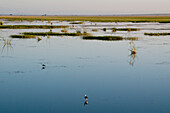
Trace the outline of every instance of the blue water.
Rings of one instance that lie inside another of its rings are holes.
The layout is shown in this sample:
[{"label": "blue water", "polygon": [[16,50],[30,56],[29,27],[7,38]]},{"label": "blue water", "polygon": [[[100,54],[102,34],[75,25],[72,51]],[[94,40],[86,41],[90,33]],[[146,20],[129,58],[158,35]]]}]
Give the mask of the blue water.
[{"label": "blue water", "polygon": [[[137,51],[136,57],[133,59],[134,64],[130,66],[130,60],[131,58],[129,50],[129,40],[121,41],[109,41],[83,40],[79,37],[50,37],[49,39],[45,37],[39,42],[35,39],[10,39],[11,45],[4,46],[3,38],[5,38],[6,32],[1,31],[2,35],[0,42],[0,48],[1,52],[0,57],[0,113],[169,113],[170,111],[170,52],[170,39],[168,36],[164,37],[141,37],[139,41],[134,41]],[[88,105],[84,106],[85,99],[84,98],[84,93],[89,97],[88,101]],[[42,64],[46,65],[45,69],[42,69]]]}]

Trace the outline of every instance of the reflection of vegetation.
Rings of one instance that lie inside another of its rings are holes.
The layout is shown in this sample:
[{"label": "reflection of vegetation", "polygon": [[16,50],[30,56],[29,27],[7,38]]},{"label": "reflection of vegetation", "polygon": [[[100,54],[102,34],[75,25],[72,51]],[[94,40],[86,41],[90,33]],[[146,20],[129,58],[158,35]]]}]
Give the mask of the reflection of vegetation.
[{"label": "reflection of vegetation", "polygon": [[58,26],[44,25],[1,25],[0,28],[3,29],[44,29],[57,28],[67,28],[70,26]]},{"label": "reflection of vegetation", "polygon": [[11,48],[12,48],[11,41],[12,40],[8,40],[8,37],[7,39],[3,39],[4,43],[4,46],[2,48],[2,54],[5,48],[7,48],[7,54],[10,47]]},{"label": "reflection of vegetation", "polygon": [[83,39],[90,40],[100,40],[113,41],[126,40],[138,40],[138,38],[134,37],[129,37],[125,38],[120,36],[84,36]]},{"label": "reflection of vegetation", "polygon": [[36,36],[32,35],[12,35],[9,37],[14,38],[36,38]]},{"label": "reflection of vegetation", "polygon": [[137,54],[132,54],[131,53],[130,58],[129,64],[132,66],[134,66],[136,55]]},{"label": "reflection of vegetation", "polygon": [[114,32],[119,31],[129,31],[127,32],[134,31],[139,31],[141,29],[135,28],[112,28],[113,33]]},{"label": "reflection of vegetation", "polygon": [[83,24],[85,22],[70,22],[72,23],[68,23],[71,24]]},{"label": "reflection of vegetation", "polygon": [[170,33],[144,33],[144,35],[155,36],[163,36],[170,35]]},{"label": "reflection of vegetation", "polygon": [[82,32],[78,33],[80,32],[76,33],[63,33],[49,32],[26,32],[22,33],[25,35],[29,35],[40,36],[88,36],[91,34],[87,33],[80,33]]},{"label": "reflection of vegetation", "polygon": [[133,23],[142,22],[155,22],[166,23],[170,23],[170,16],[0,16],[0,19],[5,19],[13,21],[30,20],[38,20],[42,21],[46,20],[48,21],[49,19],[49,21],[53,20],[64,21],[83,21],[100,22],[135,22]]}]

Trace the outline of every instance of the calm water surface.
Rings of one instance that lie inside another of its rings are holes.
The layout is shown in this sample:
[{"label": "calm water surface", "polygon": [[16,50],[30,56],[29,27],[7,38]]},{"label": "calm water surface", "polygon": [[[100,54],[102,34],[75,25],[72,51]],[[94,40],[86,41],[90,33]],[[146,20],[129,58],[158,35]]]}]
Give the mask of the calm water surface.
[{"label": "calm water surface", "polygon": [[[140,37],[138,41],[134,41],[137,51],[136,56],[130,56],[129,47],[129,40],[119,41],[108,41],[84,40],[80,37],[42,37],[42,40],[38,42],[36,39],[12,39],[7,36],[26,31],[49,31],[47,30],[0,30],[0,109],[0,113],[169,113],[170,111],[170,52],[170,36],[151,37],[142,35],[145,32],[168,32],[169,26],[168,24],[149,23],[132,24],[134,23],[117,23],[119,24],[111,23],[97,23],[99,26],[93,26],[88,22],[83,24],[90,33],[92,28],[101,28],[104,26],[111,26],[109,27],[118,26],[125,27],[130,26],[144,29],[137,32],[117,32],[114,34],[108,31],[106,32],[100,31],[93,34],[96,35],[117,35],[129,37],[130,36]],[[88,101],[88,105],[84,106],[85,101],[84,96],[85,92],[89,98]],[[60,25],[67,25],[69,22],[61,22]],[[9,40],[11,44],[5,44],[4,40]],[[14,22],[6,22],[6,24],[17,24]],[[42,69],[42,64],[46,65],[46,69]],[[43,24],[40,22],[35,22],[34,24]],[[62,29],[54,29],[56,32]],[[70,29],[70,32],[74,31],[74,29]],[[23,22],[22,24],[27,24],[29,23]]]}]

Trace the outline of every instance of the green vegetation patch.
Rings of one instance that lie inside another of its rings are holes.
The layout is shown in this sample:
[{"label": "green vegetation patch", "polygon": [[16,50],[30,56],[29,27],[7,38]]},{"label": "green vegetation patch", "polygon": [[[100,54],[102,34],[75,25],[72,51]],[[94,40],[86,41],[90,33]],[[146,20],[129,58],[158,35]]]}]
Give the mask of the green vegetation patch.
[{"label": "green vegetation patch", "polygon": [[57,28],[67,28],[70,26],[58,26],[44,25],[2,25],[1,24],[0,29],[44,29]]},{"label": "green vegetation patch", "polygon": [[12,35],[9,37],[14,38],[36,38],[36,36],[30,35]]},{"label": "green vegetation patch", "polygon": [[88,36],[91,34],[87,33],[63,33],[49,32],[25,32],[21,34],[28,35],[41,36]]},{"label": "green vegetation patch", "polygon": [[144,35],[155,36],[163,36],[170,35],[170,33],[144,33]]}]

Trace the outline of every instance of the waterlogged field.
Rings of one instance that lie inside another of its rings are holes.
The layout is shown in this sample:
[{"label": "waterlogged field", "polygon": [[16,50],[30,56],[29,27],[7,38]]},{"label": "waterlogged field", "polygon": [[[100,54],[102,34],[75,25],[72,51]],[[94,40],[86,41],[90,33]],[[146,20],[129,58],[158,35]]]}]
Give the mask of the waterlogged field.
[{"label": "waterlogged field", "polygon": [[[49,26],[47,28],[17,28],[0,29],[0,112],[5,113],[147,113],[170,113],[170,69],[170,35],[144,35],[147,33],[170,33],[170,23],[163,23],[155,22],[147,23],[119,22],[106,22],[74,21],[41,21],[37,20],[31,21],[16,21],[2,20],[4,25],[38,25]],[[69,26],[67,27],[54,28],[50,26]],[[84,95],[87,94],[89,100],[85,100]],[[136,53],[132,53],[132,49],[135,49]],[[13,35],[17,36],[12,38]]]}]

